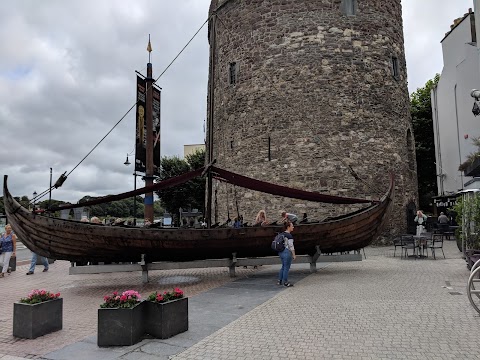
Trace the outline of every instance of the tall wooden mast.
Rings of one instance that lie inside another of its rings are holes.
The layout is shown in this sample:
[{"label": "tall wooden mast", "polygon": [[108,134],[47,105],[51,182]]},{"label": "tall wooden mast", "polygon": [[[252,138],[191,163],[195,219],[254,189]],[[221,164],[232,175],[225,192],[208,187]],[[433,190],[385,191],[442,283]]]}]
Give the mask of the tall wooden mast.
[{"label": "tall wooden mast", "polygon": [[[150,54],[152,50],[149,35],[149,40],[147,50],[149,53],[149,61],[147,65],[146,90],[146,107],[145,111],[146,119],[146,163],[145,186],[153,185],[153,165],[154,159],[153,152],[154,148],[153,127],[153,111],[152,107],[153,97],[153,84],[154,80],[152,76],[152,65],[150,62]],[[153,224],[154,220],[154,211],[153,204],[154,200],[152,192],[145,194],[144,205],[145,205],[144,214],[145,219],[149,221]]]},{"label": "tall wooden mast", "polygon": [[[210,36],[210,55],[209,88],[208,99],[209,97],[208,108],[208,121],[207,126],[208,128],[207,137],[208,165],[212,164],[214,160],[213,151],[213,133],[214,111],[215,75],[216,47],[215,49],[216,31],[216,16],[214,13],[211,19]],[[212,173],[209,166],[207,174],[207,188],[206,221],[209,229],[211,225],[212,205],[212,190],[213,184],[212,177]]]}]

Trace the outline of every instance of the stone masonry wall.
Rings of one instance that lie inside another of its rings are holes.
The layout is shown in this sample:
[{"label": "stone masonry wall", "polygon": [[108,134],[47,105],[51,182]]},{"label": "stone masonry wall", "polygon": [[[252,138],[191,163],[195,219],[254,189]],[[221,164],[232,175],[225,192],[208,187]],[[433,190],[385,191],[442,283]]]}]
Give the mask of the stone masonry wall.
[{"label": "stone masonry wall", "polygon": [[[388,173],[394,171],[396,182],[394,205],[384,235],[389,236],[406,231],[406,205],[410,202],[418,203],[416,167],[409,106],[400,0],[355,0],[356,14],[349,17],[342,12],[349,0],[212,0],[210,11],[217,9],[214,88],[213,154],[218,166],[250,177],[292,187],[334,195],[377,199],[388,190]],[[306,212],[311,220],[347,213],[362,206],[320,204],[274,196],[214,182],[214,187],[217,191],[215,211],[217,221],[223,223],[227,218],[227,210],[232,219],[237,214],[236,204],[245,221],[252,222],[259,209],[266,209],[268,221],[278,220],[281,209],[301,215]],[[236,62],[236,84],[230,84],[229,72],[232,62]],[[397,59],[399,76],[393,77],[393,58]],[[350,173],[348,165],[365,181],[357,181]]]}]

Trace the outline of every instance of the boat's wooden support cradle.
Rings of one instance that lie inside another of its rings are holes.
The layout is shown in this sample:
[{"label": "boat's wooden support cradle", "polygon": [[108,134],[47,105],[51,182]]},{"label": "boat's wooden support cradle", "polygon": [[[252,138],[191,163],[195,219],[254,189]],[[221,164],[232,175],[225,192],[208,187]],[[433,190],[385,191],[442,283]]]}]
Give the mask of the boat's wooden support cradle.
[{"label": "boat's wooden support cradle", "polygon": [[[238,258],[234,252],[231,259],[218,259],[202,260],[183,262],[163,262],[145,263],[145,255],[142,255],[142,260],[138,263],[101,264],[95,265],[86,265],[78,266],[72,262],[69,271],[69,275],[88,274],[142,271],[142,283],[148,283],[148,272],[152,270],[166,270],[217,267],[228,267],[229,271],[230,277],[235,277],[235,267],[269,265],[276,265],[281,264],[279,256],[261,257]],[[305,255],[298,255],[293,264],[306,263],[310,263],[310,272],[317,272],[316,263],[362,261],[362,255],[358,253],[322,254],[317,246],[317,251],[313,256]]]}]

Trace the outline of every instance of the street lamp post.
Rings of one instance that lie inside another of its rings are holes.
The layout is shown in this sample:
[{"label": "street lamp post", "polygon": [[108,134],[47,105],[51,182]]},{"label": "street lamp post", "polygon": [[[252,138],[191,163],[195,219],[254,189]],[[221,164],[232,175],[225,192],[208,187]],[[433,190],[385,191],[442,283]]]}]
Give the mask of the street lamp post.
[{"label": "street lamp post", "polygon": [[37,193],[35,190],[32,195],[33,195],[33,212],[35,215],[35,205]]},{"label": "street lamp post", "polygon": [[[137,218],[136,209],[136,196],[134,196],[133,207],[134,218],[133,221],[133,225],[136,226],[136,216]],[[128,166],[131,164],[129,160],[129,155],[132,155],[133,151],[131,154],[127,154],[126,160],[124,163],[124,165]],[[133,174],[134,178],[134,190],[136,190],[136,178],[138,175],[135,170]]]},{"label": "street lamp post", "polygon": [[[133,207],[134,214],[133,225],[136,226],[136,217],[137,219],[136,206],[137,197],[135,194],[134,199]],[[134,178],[134,192],[136,189],[136,179],[138,175],[135,171],[133,174]]]}]

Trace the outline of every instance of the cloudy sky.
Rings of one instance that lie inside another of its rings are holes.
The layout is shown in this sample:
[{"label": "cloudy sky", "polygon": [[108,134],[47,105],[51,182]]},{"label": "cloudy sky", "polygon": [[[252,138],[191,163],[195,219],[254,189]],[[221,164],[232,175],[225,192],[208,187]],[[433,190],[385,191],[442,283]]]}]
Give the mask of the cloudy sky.
[{"label": "cloudy sky", "polygon": [[[81,160],[119,120],[135,102],[135,70],[145,73],[148,56],[146,49],[149,33],[152,39],[152,60],[155,78],[162,72],[207,18],[210,0],[182,0],[176,1],[156,0],[91,0],[73,1],[51,0],[0,0],[0,132],[2,140],[0,147],[0,174],[9,174],[9,189],[15,196],[30,195],[35,191],[39,193],[49,187],[49,169],[53,168],[53,182],[64,172],[70,173]],[[207,30],[206,25],[186,50],[157,83],[162,87],[162,125],[161,150],[162,156],[183,155],[183,144],[203,143],[204,136],[203,129],[206,111],[208,60]],[[442,70],[441,40],[455,18],[462,16],[473,4],[473,0],[403,0],[405,40],[410,93]],[[134,150],[134,111],[132,111],[82,164],[73,171],[62,188],[52,193],[55,199],[75,202],[85,195],[103,195],[127,191],[133,188],[133,164],[128,167],[123,164],[127,154]]]}]

